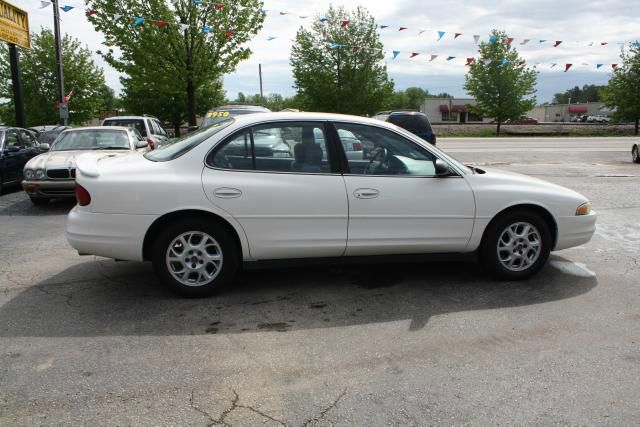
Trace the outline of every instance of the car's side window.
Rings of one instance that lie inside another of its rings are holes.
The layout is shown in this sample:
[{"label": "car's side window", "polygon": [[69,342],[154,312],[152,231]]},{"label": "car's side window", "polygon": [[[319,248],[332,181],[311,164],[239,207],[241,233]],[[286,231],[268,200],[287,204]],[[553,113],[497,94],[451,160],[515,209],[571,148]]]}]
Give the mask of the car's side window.
[{"label": "car's side window", "polygon": [[19,133],[19,137],[22,143],[21,145],[26,149],[31,149],[36,147],[37,143],[35,137],[28,131],[24,130],[20,130]]},{"label": "car's side window", "polygon": [[7,130],[5,136],[5,147],[21,147],[21,144],[16,131],[14,130]]},{"label": "car's side window", "polygon": [[310,173],[329,173],[331,169],[326,142],[326,137],[323,123],[280,123],[259,125],[233,136],[214,151],[208,162],[211,166],[224,169],[251,170],[267,172]]},{"label": "car's side window", "polygon": [[155,120],[154,122],[157,128],[158,135],[165,136],[167,136],[166,132],[163,127],[161,122],[159,120]]},{"label": "car's side window", "polygon": [[367,175],[412,176],[435,176],[435,163],[436,157],[427,150],[415,143],[391,131],[374,126],[351,124],[335,123],[339,136],[343,139],[346,131],[355,136],[360,142],[364,152],[362,160],[347,156],[348,163],[351,174]]}]

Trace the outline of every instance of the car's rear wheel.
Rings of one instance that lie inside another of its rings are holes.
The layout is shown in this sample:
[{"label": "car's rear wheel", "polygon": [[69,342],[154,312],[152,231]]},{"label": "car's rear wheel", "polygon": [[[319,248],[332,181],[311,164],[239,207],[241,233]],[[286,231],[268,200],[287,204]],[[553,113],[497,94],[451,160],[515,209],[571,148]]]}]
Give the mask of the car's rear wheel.
[{"label": "car's rear wheel", "polygon": [[35,205],[38,206],[46,205],[49,204],[49,199],[46,198],[30,197],[31,202]]},{"label": "car's rear wheel", "polygon": [[552,239],[549,226],[543,218],[536,213],[522,210],[510,212],[498,218],[491,223],[485,233],[480,252],[483,263],[492,275],[498,278],[508,280],[519,280],[529,278],[540,270],[546,262],[551,251]]},{"label": "car's rear wheel", "polygon": [[184,220],[172,223],[162,230],[156,237],[153,248],[152,259],[155,272],[161,281],[170,288],[181,295],[189,297],[203,297],[211,295],[232,280],[237,272],[240,261],[240,254],[233,236],[222,226],[203,219],[195,218],[188,220]]},{"label": "car's rear wheel", "polygon": [[640,150],[638,146],[639,145],[634,145],[632,149],[632,156],[633,162],[638,163],[640,163]]}]

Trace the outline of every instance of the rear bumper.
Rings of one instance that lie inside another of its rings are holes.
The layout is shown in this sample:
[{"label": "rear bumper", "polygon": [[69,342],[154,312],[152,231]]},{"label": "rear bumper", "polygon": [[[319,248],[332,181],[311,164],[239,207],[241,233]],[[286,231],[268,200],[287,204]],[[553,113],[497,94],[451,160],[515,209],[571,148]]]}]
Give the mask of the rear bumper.
[{"label": "rear bumper", "polygon": [[21,182],[23,190],[32,198],[71,198],[75,197],[75,180],[67,180],[53,181],[49,180],[43,181],[29,181],[25,180]]},{"label": "rear bumper", "polygon": [[592,212],[588,215],[557,218],[558,236],[554,250],[561,250],[585,244],[590,241],[596,230],[597,213]]},{"label": "rear bumper", "polygon": [[94,255],[123,260],[136,261],[143,261],[143,242],[147,231],[158,216],[150,215],[102,214],[89,212],[76,207],[68,214],[66,234],[70,245],[82,255]]}]

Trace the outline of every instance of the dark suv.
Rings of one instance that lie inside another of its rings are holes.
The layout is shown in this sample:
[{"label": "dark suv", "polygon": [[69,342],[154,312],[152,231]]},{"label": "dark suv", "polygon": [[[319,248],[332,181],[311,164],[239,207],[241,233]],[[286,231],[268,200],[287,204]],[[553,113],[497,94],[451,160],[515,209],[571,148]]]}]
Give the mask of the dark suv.
[{"label": "dark suv", "polygon": [[436,144],[436,136],[428,119],[424,113],[412,111],[388,111],[378,113],[373,118],[392,123],[411,132],[435,146]]}]

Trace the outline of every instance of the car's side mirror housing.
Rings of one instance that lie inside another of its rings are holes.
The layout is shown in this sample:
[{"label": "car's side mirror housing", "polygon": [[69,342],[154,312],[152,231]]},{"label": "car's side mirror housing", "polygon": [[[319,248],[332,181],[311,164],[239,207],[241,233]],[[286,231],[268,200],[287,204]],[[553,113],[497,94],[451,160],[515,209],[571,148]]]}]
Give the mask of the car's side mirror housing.
[{"label": "car's side mirror housing", "polygon": [[50,144],[46,143],[41,143],[38,148],[42,151],[49,151],[51,147],[50,148]]},{"label": "car's side mirror housing", "polygon": [[149,145],[148,141],[145,139],[143,140],[137,140],[135,145],[136,149],[138,149],[147,148]]},{"label": "car's side mirror housing", "polygon": [[436,159],[435,162],[435,174],[437,177],[441,177],[450,176],[451,174],[451,170],[449,164],[444,161],[440,159]]}]

